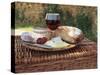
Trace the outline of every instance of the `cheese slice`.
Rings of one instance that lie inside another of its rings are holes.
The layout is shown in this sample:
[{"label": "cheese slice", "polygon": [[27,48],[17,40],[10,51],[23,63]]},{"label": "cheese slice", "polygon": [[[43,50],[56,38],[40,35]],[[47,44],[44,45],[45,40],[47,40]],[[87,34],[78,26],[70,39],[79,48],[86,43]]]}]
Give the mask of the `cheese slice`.
[{"label": "cheese slice", "polygon": [[61,37],[56,37],[54,38],[53,38],[45,43],[45,45],[48,45],[54,48],[60,48],[71,45],[61,40]]}]

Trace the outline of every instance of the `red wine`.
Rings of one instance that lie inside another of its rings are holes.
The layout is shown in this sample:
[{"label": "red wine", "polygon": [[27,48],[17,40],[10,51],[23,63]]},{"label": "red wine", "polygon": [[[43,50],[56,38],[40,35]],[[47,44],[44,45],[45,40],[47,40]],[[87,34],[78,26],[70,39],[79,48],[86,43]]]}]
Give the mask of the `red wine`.
[{"label": "red wine", "polygon": [[46,20],[46,23],[49,29],[54,30],[55,30],[59,27],[60,23],[60,21],[58,20]]},{"label": "red wine", "polygon": [[54,30],[55,30],[59,27],[60,23],[60,17],[59,13],[47,13],[46,16],[45,20],[46,18],[46,23],[49,29]]}]

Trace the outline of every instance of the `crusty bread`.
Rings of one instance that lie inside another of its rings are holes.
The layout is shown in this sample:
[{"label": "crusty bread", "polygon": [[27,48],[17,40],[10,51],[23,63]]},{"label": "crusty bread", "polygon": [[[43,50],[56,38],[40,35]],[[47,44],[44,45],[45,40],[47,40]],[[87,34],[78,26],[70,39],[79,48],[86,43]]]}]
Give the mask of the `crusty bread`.
[{"label": "crusty bread", "polygon": [[79,43],[83,38],[84,37],[82,31],[79,29],[75,27],[67,26],[61,26],[56,30],[55,31],[55,36],[59,36],[65,41],[71,43]]}]

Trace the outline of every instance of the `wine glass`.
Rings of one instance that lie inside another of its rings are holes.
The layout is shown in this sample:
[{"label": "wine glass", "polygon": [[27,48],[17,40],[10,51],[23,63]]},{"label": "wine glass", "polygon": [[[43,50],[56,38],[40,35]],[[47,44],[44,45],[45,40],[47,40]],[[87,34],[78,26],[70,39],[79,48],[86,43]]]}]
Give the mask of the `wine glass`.
[{"label": "wine glass", "polygon": [[51,31],[52,32],[52,36],[54,36],[54,32],[60,25],[60,14],[58,13],[47,13],[45,18],[46,22],[46,23],[48,27]]}]

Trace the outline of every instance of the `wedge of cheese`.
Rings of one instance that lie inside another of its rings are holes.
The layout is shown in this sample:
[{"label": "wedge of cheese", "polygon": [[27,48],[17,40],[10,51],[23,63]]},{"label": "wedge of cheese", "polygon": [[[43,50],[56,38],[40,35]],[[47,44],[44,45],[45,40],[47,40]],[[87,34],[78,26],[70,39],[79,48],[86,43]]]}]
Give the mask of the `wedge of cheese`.
[{"label": "wedge of cheese", "polygon": [[61,40],[61,37],[56,37],[54,38],[53,38],[45,43],[45,45],[48,45],[54,48],[60,48],[71,45]]}]

